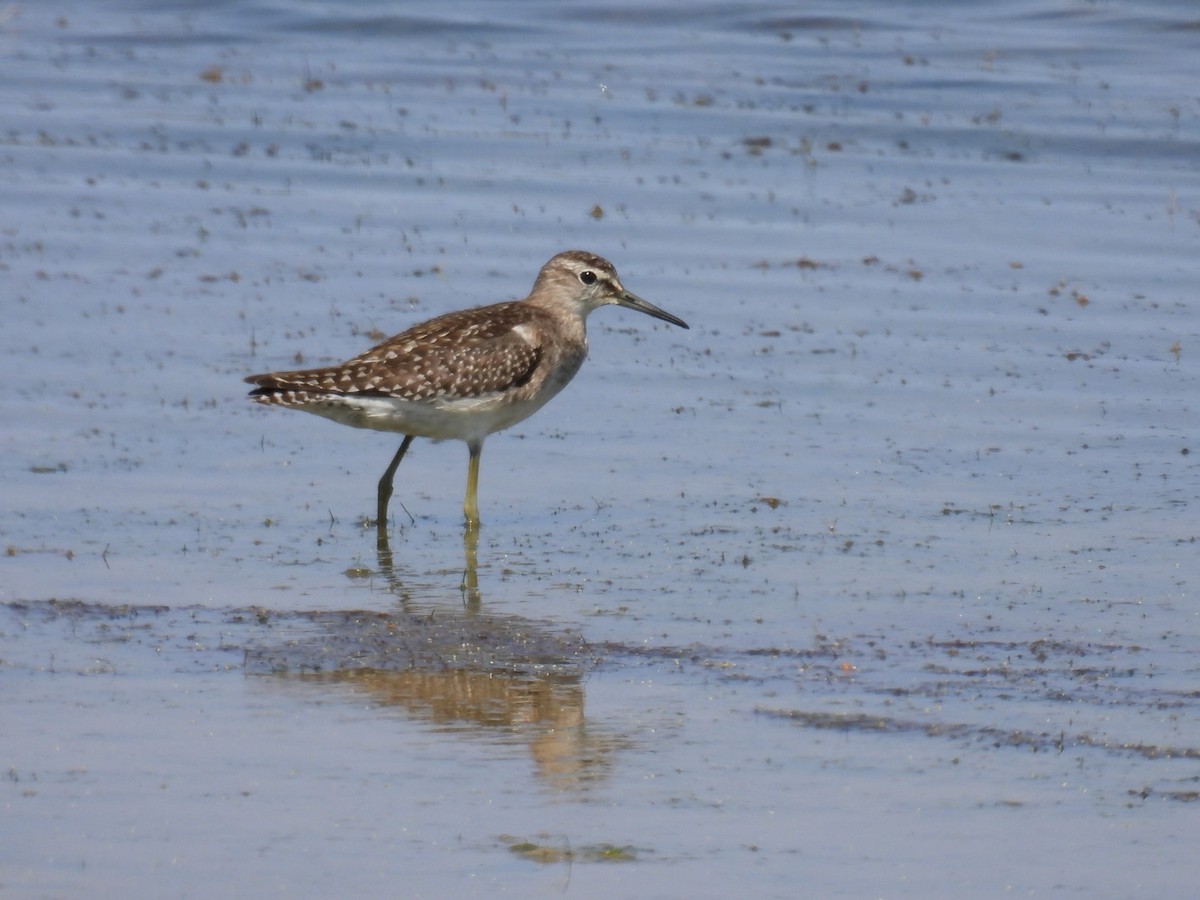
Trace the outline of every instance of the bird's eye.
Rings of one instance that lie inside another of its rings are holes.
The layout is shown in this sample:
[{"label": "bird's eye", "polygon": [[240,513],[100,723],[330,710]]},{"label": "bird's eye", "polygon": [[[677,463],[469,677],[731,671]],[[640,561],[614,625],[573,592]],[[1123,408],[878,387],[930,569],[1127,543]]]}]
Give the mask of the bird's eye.
[{"label": "bird's eye", "polygon": [[597,280],[597,276],[592,270],[586,270],[578,274],[579,280],[586,285],[593,285]]}]

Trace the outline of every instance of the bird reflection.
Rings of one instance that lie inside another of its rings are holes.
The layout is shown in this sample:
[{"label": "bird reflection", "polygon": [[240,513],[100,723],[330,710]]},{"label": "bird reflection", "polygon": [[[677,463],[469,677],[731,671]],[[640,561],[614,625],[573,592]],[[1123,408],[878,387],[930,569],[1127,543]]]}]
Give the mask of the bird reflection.
[{"label": "bird reflection", "polygon": [[287,676],[292,683],[336,687],[371,697],[380,710],[401,709],[408,716],[448,730],[501,734],[505,742],[525,741],[540,778],[555,790],[578,791],[608,774],[615,754],[629,739],[586,722],[583,674],[593,652],[579,634],[526,618],[483,611],[478,569],[478,529],[463,531],[464,570],[459,587],[462,602],[429,602],[428,577],[421,586],[407,585],[403,567],[398,570],[384,529],[378,530],[376,543],[379,571],[388,592],[400,600],[391,611],[314,611],[297,616],[313,628],[280,646],[255,648],[247,653],[247,671]]},{"label": "bird reflection", "polygon": [[466,728],[483,732],[496,730],[508,741],[515,735],[526,743],[540,779],[556,791],[577,792],[604,778],[611,769],[613,753],[623,741],[602,729],[589,729],[584,716],[584,693],[580,678],[514,676],[489,672],[462,670],[443,672],[418,671],[341,670],[322,675],[304,676],[304,681],[341,685],[368,696],[383,708],[401,708],[413,719],[425,720],[452,732]]}]

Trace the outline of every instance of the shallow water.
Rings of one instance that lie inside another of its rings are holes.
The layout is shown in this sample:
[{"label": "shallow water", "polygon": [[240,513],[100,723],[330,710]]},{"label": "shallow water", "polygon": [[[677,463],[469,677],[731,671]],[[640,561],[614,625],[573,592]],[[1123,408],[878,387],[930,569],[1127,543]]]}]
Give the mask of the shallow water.
[{"label": "shallow water", "polygon": [[[930,4],[745,5],[373,4],[254,3],[12,5],[0,12],[2,83],[0,401],[0,661],[4,806],[0,884],[15,896],[329,895],[698,896],[1192,895],[1195,802],[1200,798],[1200,611],[1191,592],[1197,548],[1195,296],[1200,255],[1200,108],[1193,78],[1200,33],[1188,4]],[[612,258],[629,288],[691,323],[687,333],[620,309],[591,317],[592,355],[573,385],[537,416],[488,442],[483,459],[477,585],[468,585],[460,520],[466,449],[418,441],[398,474],[390,560],[363,526],[393,439],[245,402],[243,374],[341,360],[430,314],[524,294],[545,258],[576,245]]]}]

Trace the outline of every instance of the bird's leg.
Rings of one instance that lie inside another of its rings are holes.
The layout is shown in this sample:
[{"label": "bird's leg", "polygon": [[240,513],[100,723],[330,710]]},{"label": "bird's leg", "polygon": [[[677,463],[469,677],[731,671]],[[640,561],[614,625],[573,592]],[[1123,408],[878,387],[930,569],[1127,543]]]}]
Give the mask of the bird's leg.
[{"label": "bird's leg", "polygon": [[469,455],[469,461],[466,496],[464,506],[464,511],[467,530],[479,529],[480,524],[477,495],[479,468],[483,440],[468,441]]},{"label": "bird's leg", "polygon": [[381,532],[386,532],[388,505],[393,492],[393,477],[401,461],[413,440],[413,436],[406,435],[394,457],[379,482],[378,489],[376,527]]}]

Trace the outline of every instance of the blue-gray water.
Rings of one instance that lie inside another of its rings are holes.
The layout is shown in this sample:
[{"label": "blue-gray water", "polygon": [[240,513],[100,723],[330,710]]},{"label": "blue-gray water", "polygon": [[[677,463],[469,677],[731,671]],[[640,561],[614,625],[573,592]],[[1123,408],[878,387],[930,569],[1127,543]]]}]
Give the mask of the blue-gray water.
[{"label": "blue-gray water", "polygon": [[[0,375],[0,772],[0,887],[11,896],[365,896],[786,897],[1191,896],[1200,764],[1200,607],[1197,603],[1197,285],[1200,280],[1200,13],[1189,3],[467,4],[260,2],[6,4],[0,11]],[[541,262],[572,246],[612,258],[628,288],[689,321],[687,332],[614,308],[590,318],[592,355],[573,385],[534,418],[489,440],[483,458],[477,592],[462,593],[464,447],[418,442],[398,473],[390,570],[364,527],[393,439],[246,402],[243,374],[342,360],[425,316],[525,294]]]}]

